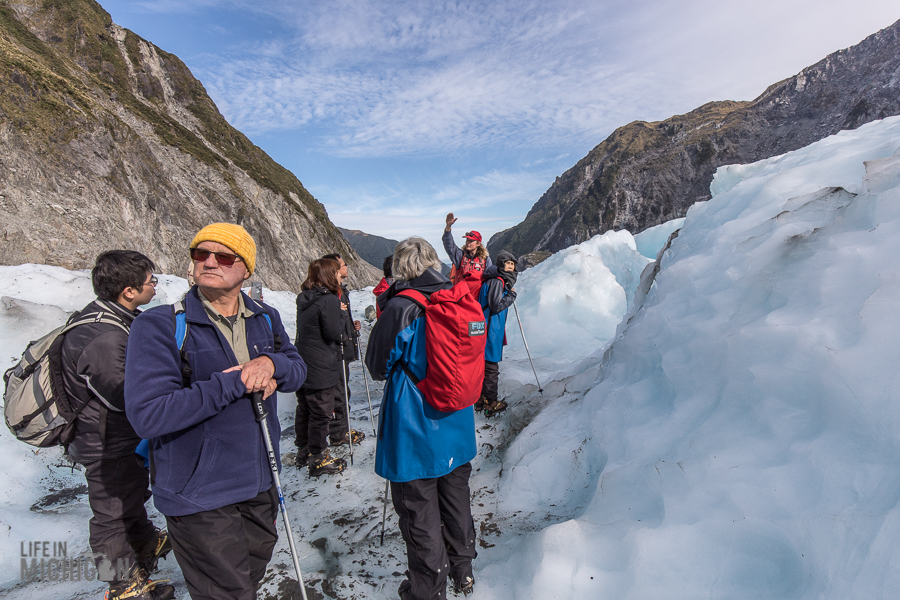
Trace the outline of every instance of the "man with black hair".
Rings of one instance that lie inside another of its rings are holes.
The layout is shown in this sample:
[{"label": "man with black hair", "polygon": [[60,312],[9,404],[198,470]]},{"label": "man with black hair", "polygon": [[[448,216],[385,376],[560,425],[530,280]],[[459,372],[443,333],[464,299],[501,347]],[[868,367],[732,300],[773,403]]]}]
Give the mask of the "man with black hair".
[{"label": "man with black hair", "polygon": [[148,470],[135,451],[140,439],[127,419],[124,399],[125,353],[131,324],[138,313],[137,308],[150,302],[154,297],[157,280],[153,275],[154,263],[141,253],[125,250],[113,250],[99,254],[92,272],[92,282],[97,298],[72,318],[76,321],[95,314],[117,321],[119,325],[96,322],[77,327],[66,333],[62,348],[62,378],[66,394],[77,414],[74,438],[66,450],[73,461],[84,465],[88,489],[88,497],[93,516],[90,521],[90,544],[96,559],[99,580],[109,581],[109,600],[124,598],[161,600],[175,597],[172,586],[158,586],[149,580],[149,573],[155,570],[158,559],[168,553],[171,547],[166,531],[157,529],[148,518],[144,504],[150,496]]},{"label": "man with black hair", "polygon": [[[353,320],[350,306],[349,291],[346,285],[341,284],[342,333],[344,375],[349,385],[350,372],[349,366],[351,362],[359,360],[359,332],[361,325],[359,320]],[[351,434],[353,445],[359,444],[366,435],[362,432],[355,430],[350,431],[348,421],[344,399],[350,396],[349,386],[345,390],[343,376],[339,380],[339,391],[342,401],[334,403],[334,417],[331,423],[329,438],[331,446],[345,445],[349,444]],[[321,257],[325,259],[337,260],[340,264],[340,277],[343,282],[349,275],[349,268],[338,252]]]}]

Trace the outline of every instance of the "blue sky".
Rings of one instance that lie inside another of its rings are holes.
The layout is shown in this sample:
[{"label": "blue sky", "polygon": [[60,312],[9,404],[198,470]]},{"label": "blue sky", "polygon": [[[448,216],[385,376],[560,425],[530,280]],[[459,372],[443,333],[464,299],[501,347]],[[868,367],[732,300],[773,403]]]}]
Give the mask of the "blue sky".
[{"label": "blue sky", "polygon": [[900,5],[894,0],[755,0],[660,0],[607,2],[571,0],[464,2],[381,0],[278,1],[270,0],[102,0],[114,21],[180,57],[201,81],[228,121],[289,170],[324,204],[334,224],[396,239],[420,234],[438,247],[445,214],[452,211],[460,218],[455,233],[477,228],[486,237],[520,222],[552,182],[618,127],[634,120],[661,120],[714,100],[750,100],[776,82],[900,19]]}]

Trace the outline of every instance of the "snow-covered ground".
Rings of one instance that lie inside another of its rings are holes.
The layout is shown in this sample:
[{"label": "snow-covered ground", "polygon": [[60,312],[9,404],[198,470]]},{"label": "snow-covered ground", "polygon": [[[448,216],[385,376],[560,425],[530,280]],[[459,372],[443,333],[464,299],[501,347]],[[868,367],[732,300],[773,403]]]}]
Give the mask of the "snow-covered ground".
[{"label": "snow-covered ground", "polygon": [[[900,590],[900,551],[894,550],[900,529],[900,418],[893,406],[900,325],[895,308],[900,286],[900,118],[892,118],[833,136],[804,149],[758,163],[720,168],[712,187],[714,199],[694,206],[685,218],[637,235],[614,231],[565,250],[520,276],[518,306],[544,391],[538,392],[513,312],[507,326],[509,346],[501,368],[501,391],[511,409],[491,421],[477,416],[479,451],[471,484],[479,545],[474,600],[545,598],[886,598]],[[378,544],[384,484],[373,472],[374,445],[362,369],[354,362],[351,385],[353,426],[369,436],[356,451],[353,466],[343,476],[310,480],[304,471],[288,466],[281,476],[311,598],[394,598],[405,567],[405,550],[390,508],[384,548]],[[67,541],[70,556],[87,550],[88,509],[81,474],[64,465],[58,449],[34,450],[3,432],[0,438],[0,588],[6,598],[88,598],[103,593],[102,583],[19,582],[20,541]],[[36,339],[93,298],[88,274],[43,266],[0,267],[0,368],[13,364],[30,338]],[[266,578],[261,598],[298,598],[283,534]],[[283,453],[291,451],[294,398],[279,395]],[[266,290],[264,299],[279,310],[293,335],[294,295]],[[163,276],[157,300],[171,303],[188,289],[184,279]],[[371,327],[362,316],[374,299],[369,289],[351,293],[354,312],[363,322],[363,343]],[[187,596],[177,564],[170,558],[157,576],[173,580],[182,598]],[[657,265],[650,260],[679,225],[680,231]],[[382,386],[368,380],[376,415]]]}]

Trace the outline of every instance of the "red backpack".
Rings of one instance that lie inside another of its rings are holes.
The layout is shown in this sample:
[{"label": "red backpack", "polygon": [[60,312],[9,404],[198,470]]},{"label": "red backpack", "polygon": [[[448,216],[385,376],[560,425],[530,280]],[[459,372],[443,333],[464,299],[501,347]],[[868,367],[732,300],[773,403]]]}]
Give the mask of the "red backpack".
[{"label": "red backpack", "polygon": [[450,412],[471,406],[480,398],[484,374],[484,356],[486,341],[486,325],[480,304],[473,299],[465,282],[448,289],[434,292],[428,298],[414,290],[403,290],[397,294],[415,302],[424,309],[426,321],[426,354],[428,367],[424,380],[414,382],[431,406],[442,412]]}]

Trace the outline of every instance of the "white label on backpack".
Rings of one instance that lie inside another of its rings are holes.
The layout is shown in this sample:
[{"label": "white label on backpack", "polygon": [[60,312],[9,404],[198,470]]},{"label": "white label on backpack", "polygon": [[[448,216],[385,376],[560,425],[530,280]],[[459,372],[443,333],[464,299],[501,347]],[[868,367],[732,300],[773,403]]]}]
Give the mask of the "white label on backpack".
[{"label": "white label on backpack", "polygon": [[449,462],[448,468],[452,466],[454,459],[452,456]]},{"label": "white label on backpack", "polygon": [[486,323],[483,321],[476,322],[469,322],[469,336],[471,337],[485,335],[486,331]]}]

